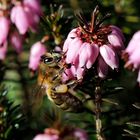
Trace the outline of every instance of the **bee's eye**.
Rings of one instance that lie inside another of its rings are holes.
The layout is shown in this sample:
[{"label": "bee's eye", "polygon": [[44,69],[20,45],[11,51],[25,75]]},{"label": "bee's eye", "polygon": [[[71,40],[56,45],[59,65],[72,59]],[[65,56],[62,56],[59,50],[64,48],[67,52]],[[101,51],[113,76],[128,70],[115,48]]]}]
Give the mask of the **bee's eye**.
[{"label": "bee's eye", "polygon": [[53,62],[53,58],[51,57],[45,57],[43,60],[45,64],[47,64]]}]

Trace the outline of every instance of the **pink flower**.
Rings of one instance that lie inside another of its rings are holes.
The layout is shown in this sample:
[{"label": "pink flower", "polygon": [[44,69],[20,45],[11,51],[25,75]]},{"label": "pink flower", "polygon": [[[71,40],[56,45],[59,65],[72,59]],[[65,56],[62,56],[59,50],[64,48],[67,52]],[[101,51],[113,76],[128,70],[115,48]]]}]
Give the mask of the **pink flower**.
[{"label": "pink flower", "polygon": [[43,134],[39,134],[36,136],[35,137],[33,140],[60,140],[59,137],[59,131],[55,129],[51,128],[47,128],[47,130],[46,128]]},{"label": "pink flower", "polygon": [[138,76],[137,80],[139,83],[140,85],[140,46],[139,42],[140,38],[140,31],[139,31],[135,33],[129,43],[123,54],[123,58],[124,58],[126,62],[125,67],[133,70],[138,70]]},{"label": "pink flower", "polygon": [[76,70],[75,66],[71,66],[71,68],[65,70],[62,74],[62,81],[65,82],[71,79],[74,79],[76,76]]},{"label": "pink flower", "polygon": [[83,140],[88,140],[88,138],[87,134],[84,130],[77,128],[75,129],[73,134],[76,139]]},{"label": "pink flower", "polygon": [[73,63],[71,64],[75,63],[76,60],[78,56],[80,48],[81,48],[82,42],[80,38],[76,38],[72,40],[69,45],[69,48],[66,54],[67,54],[66,57],[66,63]]},{"label": "pink flower", "polygon": [[136,42],[139,42],[140,38],[140,31],[137,31],[133,36],[128,45],[126,49],[124,50],[128,53],[131,54],[139,47],[139,43]]},{"label": "pink flower", "polygon": [[64,139],[68,140],[66,139],[71,139],[73,138],[75,140],[88,140],[88,138],[87,133],[83,130],[79,128],[75,128],[71,129],[66,128],[66,130],[64,127],[62,133],[60,133],[62,132],[56,129],[51,128],[47,128],[47,130],[46,128],[44,134],[39,134],[36,136],[35,137],[33,140],[60,140]]},{"label": "pink flower", "polygon": [[3,46],[0,46],[0,60],[4,60],[6,56],[7,50],[8,49],[7,46],[7,42],[5,42],[1,45]]},{"label": "pink flower", "polygon": [[124,49],[124,43],[123,43],[125,40],[124,36],[121,31],[117,26],[112,25],[110,26],[112,31],[108,36],[108,40],[111,45],[115,48],[118,49],[122,49],[120,50]]},{"label": "pink flower", "polygon": [[107,77],[105,76],[108,75],[108,66],[105,62],[101,56],[99,56],[98,59],[98,64],[97,68],[98,76],[102,78],[103,78]]},{"label": "pink flower", "polygon": [[25,10],[24,6],[20,5],[17,5],[13,7],[11,13],[11,18],[12,24],[13,22],[16,26],[20,34],[25,34],[27,32],[30,25],[29,26],[28,16]]},{"label": "pink flower", "polygon": [[9,19],[3,16],[0,16],[0,33],[1,31],[0,36],[0,45],[2,45],[7,39],[8,34],[10,25],[10,23]]},{"label": "pink flower", "polygon": [[77,79],[81,81],[82,80],[85,73],[85,68],[77,67],[76,71],[75,75],[76,74]]},{"label": "pink flower", "polygon": [[29,64],[29,68],[34,71],[37,70],[40,60],[40,57],[46,52],[46,48],[45,45],[44,45],[39,41],[35,43],[31,48],[30,53]]},{"label": "pink flower", "polygon": [[33,140],[59,140],[58,136],[54,135],[50,136],[52,135],[43,134],[39,134],[36,136],[35,137]]},{"label": "pink flower", "polygon": [[82,80],[83,78],[83,76],[85,72],[85,69],[78,66],[73,65],[69,68],[65,69],[65,70],[62,74],[62,82],[64,82],[64,83],[69,80],[74,80],[72,79],[77,80],[75,79]]},{"label": "pink flower", "polygon": [[16,26],[20,34],[25,34],[29,29],[29,28],[33,30],[34,31],[36,30],[37,26],[38,22],[39,23],[41,12],[41,8],[40,4],[38,0],[24,0],[23,3],[15,3],[15,6],[12,8],[11,13],[11,18],[12,24],[13,22]]},{"label": "pink flower", "polygon": [[71,30],[67,37],[67,38],[64,43],[63,50],[64,53],[67,52],[67,51],[72,40],[75,40],[73,39],[78,38],[79,34],[77,33],[79,29],[77,28],[75,28]]},{"label": "pink flower", "polygon": [[24,5],[25,5],[31,9],[32,9],[32,12],[33,10],[36,14],[40,15],[42,12],[40,2],[40,0],[25,0],[23,1]]},{"label": "pink flower", "polygon": [[[104,23],[100,22],[99,23],[99,19],[97,18],[98,13],[100,13],[96,10],[99,8],[95,8],[93,16],[97,16],[92,18],[91,23],[88,23],[85,19],[81,17],[81,26],[84,22],[83,28],[82,26],[72,29],[68,35],[67,38],[64,43],[63,48],[65,63],[69,63],[75,67],[75,75],[77,79],[82,79],[85,73],[86,69],[89,69],[94,65],[97,73],[100,78],[105,78],[108,74],[108,70],[109,66],[113,71],[119,67],[119,57],[120,53],[124,48],[124,42],[125,40],[123,34],[119,28],[113,25],[109,25],[107,26],[102,24]],[[70,76],[69,78],[67,77],[67,79],[71,78],[72,76],[68,74],[67,76]],[[98,20],[98,21],[92,21],[94,20]]]},{"label": "pink flower", "polygon": [[14,31],[10,36],[10,41],[12,46],[13,46],[17,53],[21,53],[22,51],[22,44],[24,39],[25,38],[16,31]]},{"label": "pink flower", "polygon": [[[102,37],[102,43],[100,38],[98,41],[98,38],[91,40],[90,41],[91,37],[86,34],[79,27],[74,29],[69,33],[67,38],[65,42],[63,47],[63,51],[65,55],[65,61],[68,65],[69,63],[72,64],[74,68],[75,66],[75,71],[72,72],[71,69],[67,70],[66,71],[67,75],[63,76],[65,80],[64,81],[71,79],[76,77],[78,79],[82,79],[84,75],[85,71],[85,69],[90,69],[97,60],[97,72],[99,77],[104,78],[108,75],[108,66],[113,70],[119,67],[119,60],[118,55],[119,57],[120,52],[124,47],[123,41],[124,39],[123,35],[121,31],[118,27],[111,25],[106,29],[106,26],[104,30],[111,30],[108,34],[104,36],[105,40]],[[99,59],[97,58],[100,57]]]},{"label": "pink flower", "polygon": [[140,35],[140,31],[139,31],[135,33],[129,43],[128,46],[125,51],[128,55],[129,56],[127,61],[125,65],[125,67],[130,67],[128,66],[133,65],[133,69],[139,69],[140,63],[140,47],[139,43]]},{"label": "pink flower", "polygon": [[118,68],[119,64],[118,63],[118,56],[117,56],[115,51],[111,48],[111,45],[104,45],[100,47],[100,53],[106,64],[107,64],[113,69]]},{"label": "pink flower", "polygon": [[99,51],[98,45],[93,43],[94,44],[91,44],[86,42],[84,43],[83,43],[80,50],[79,51],[79,66],[82,67],[86,66],[87,69],[91,68],[92,64],[94,64],[94,62],[95,62],[98,55]]}]

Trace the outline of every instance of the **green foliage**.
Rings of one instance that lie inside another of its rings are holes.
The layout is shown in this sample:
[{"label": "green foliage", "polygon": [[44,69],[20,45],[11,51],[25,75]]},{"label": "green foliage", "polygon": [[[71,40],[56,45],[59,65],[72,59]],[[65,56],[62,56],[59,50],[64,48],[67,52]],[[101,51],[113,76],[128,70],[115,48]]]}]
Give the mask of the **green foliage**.
[{"label": "green foliage", "polygon": [[13,101],[7,99],[8,89],[7,89],[2,86],[0,86],[0,139],[5,140],[14,140],[16,136],[14,136],[16,132],[17,134],[23,126],[22,126],[24,121],[24,117],[21,111],[21,109],[19,105],[14,106],[13,103]]}]

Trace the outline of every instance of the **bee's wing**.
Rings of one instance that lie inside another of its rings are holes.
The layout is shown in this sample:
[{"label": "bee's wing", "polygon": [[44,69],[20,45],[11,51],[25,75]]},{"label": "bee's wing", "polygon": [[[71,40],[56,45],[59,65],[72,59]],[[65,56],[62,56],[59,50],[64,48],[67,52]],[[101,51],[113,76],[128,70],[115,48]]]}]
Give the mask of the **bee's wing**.
[{"label": "bee's wing", "polygon": [[30,96],[30,102],[31,100],[30,104],[33,110],[39,109],[41,106],[43,102],[43,98],[45,94],[45,88],[43,86],[39,85],[34,87]]}]

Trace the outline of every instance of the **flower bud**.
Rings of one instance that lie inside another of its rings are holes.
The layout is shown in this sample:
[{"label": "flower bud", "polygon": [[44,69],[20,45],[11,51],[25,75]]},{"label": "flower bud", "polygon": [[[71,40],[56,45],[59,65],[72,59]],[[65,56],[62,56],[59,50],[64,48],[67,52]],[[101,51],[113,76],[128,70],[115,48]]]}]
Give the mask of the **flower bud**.
[{"label": "flower bud", "polygon": [[21,35],[16,31],[14,31],[10,36],[10,41],[13,47],[16,51],[17,53],[21,53],[22,51],[22,45],[24,37]]},{"label": "flower bud", "polygon": [[98,64],[97,68],[98,76],[101,78],[105,78],[108,74],[108,66],[105,62],[101,56],[99,56],[98,60]]},{"label": "flower bud", "polygon": [[29,64],[29,68],[34,71],[37,70],[40,60],[40,58],[46,51],[45,45],[44,45],[39,41],[35,43],[31,48],[30,53]]},{"label": "flower bud", "polygon": [[37,14],[40,15],[42,12],[40,2],[40,0],[25,0],[23,1],[24,5],[26,5],[28,7]]},{"label": "flower bud", "polygon": [[25,34],[27,31],[29,27],[28,15],[27,14],[24,7],[21,5],[17,5],[13,7],[11,13],[11,18],[12,24],[13,22],[16,26],[20,34]]},{"label": "flower bud", "polygon": [[[139,42],[140,38],[140,31],[137,31],[133,36],[128,45],[123,54],[124,55],[123,57],[126,62],[125,67],[129,69],[136,70],[138,70],[138,76],[137,80],[139,83],[140,86],[140,46]],[[125,57],[127,53],[127,58],[125,58]]]},{"label": "flower bud", "polygon": [[104,45],[100,47],[100,53],[106,63],[107,64],[113,69],[118,68],[119,64],[118,61],[118,57],[115,52],[110,46],[111,45]]},{"label": "flower bud", "polygon": [[0,16],[0,33],[1,31],[0,36],[0,45],[2,45],[7,39],[8,34],[10,25],[10,23],[8,19],[9,18],[3,17],[5,16]]}]

